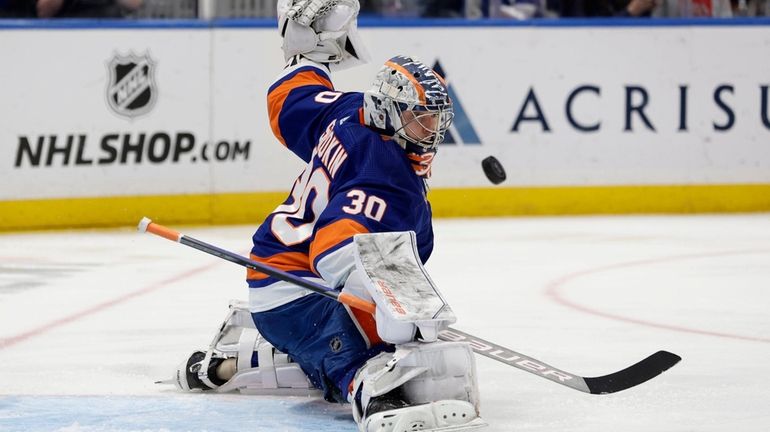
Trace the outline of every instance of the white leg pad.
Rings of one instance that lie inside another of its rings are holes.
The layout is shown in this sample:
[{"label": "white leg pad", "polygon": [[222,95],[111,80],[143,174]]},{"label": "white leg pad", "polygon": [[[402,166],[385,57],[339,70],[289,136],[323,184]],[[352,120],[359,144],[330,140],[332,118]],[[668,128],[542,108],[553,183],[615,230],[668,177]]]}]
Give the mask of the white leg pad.
[{"label": "white leg pad", "polygon": [[[468,429],[487,425],[479,416],[480,405],[474,354],[468,343],[436,342],[430,344],[412,343],[399,346],[395,353],[384,353],[372,359],[363,366],[356,374],[353,397],[359,394],[360,400],[352,400],[354,418],[362,432],[376,431],[449,430]],[[400,388],[404,401],[410,406],[368,414],[371,400]]]},{"label": "white leg pad", "polygon": [[[294,396],[321,396],[321,391],[314,388],[297,363],[289,363],[276,366],[269,371],[265,370],[261,367],[253,368],[237,372],[228,382],[216,389],[217,392],[227,392],[236,390],[243,394]],[[270,386],[264,386],[267,381]]]},{"label": "white leg pad", "polygon": [[398,348],[409,350],[410,354],[398,362],[398,367],[403,368],[426,366],[430,368],[427,372],[407,381],[404,385],[404,391],[411,403],[426,403],[442,399],[462,400],[471,403],[478,409],[480,404],[476,374],[475,358],[469,343],[437,342],[432,344],[412,343]]},{"label": "white leg pad", "polygon": [[[250,394],[313,396],[321,394],[320,390],[316,390],[298,364],[291,362],[287,355],[278,351],[260,335],[254,324],[247,302],[231,301],[229,312],[212,341],[198,369],[197,376],[208,388],[220,393],[234,391]],[[230,360],[235,358],[236,372],[227,382],[219,386],[213,383],[208,375],[208,371],[212,358]],[[178,368],[173,379],[161,382],[175,384],[180,388],[190,391],[190,386],[187,381],[187,359]],[[257,352],[258,367],[252,367],[252,356]]]},{"label": "white leg pad", "polygon": [[251,365],[251,361],[254,351],[257,350],[258,344],[261,336],[256,329],[244,328],[240,335],[238,345],[237,370],[244,370],[252,367]]},{"label": "white leg pad", "polygon": [[[255,328],[243,327],[238,342],[237,373],[223,385],[216,389],[217,392],[227,392],[236,390],[245,394],[294,395],[302,396],[320,394],[320,391],[314,388],[298,364],[290,362],[288,355],[276,350],[272,345],[263,338]],[[257,354],[258,367],[252,367],[251,360],[255,350]]]}]

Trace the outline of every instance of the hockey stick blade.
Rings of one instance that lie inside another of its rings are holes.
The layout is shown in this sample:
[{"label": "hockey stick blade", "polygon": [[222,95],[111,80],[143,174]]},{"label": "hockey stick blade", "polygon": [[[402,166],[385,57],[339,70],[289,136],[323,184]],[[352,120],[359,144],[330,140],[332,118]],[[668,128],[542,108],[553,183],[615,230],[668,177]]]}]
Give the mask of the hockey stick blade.
[{"label": "hockey stick blade", "polygon": [[613,393],[630,388],[654,378],[675,365],[681,360],[681,357],[673,353],[661,350],[625,369],[611,374],[598,377],[583,378],[592,394],[604,394]]},{"label": "hockey stick blade", "polygon": [[611,374],[597,377],[582,377],[553,367],[538,360],[493,343],[453,328],[449,328],[439,334],[439,338],[446,341],[461,341],[469,343],[475,353],[514,367],[579,391],[592,394],[606,394],[618,392],[635,386],[651,379],[673,366],[681,360],[679,356],[666,351],[660,351],[625,369]]}]

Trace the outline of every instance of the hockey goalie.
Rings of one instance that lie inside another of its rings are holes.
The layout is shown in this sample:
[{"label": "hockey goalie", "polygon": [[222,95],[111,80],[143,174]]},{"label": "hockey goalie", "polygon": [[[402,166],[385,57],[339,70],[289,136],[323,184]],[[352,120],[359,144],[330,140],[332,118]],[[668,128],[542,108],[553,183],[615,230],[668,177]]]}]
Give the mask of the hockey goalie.
[{"label": "hockey goalie", "polygon": [[295,181],[289,197],[268,216],[253,236],[251,259],[376,304],[374,316],[254,270],[248,271],[249,302],[231,302],[229,314],[207,350],[195,352],[179,366],[172,381],[182,390],[288,395],[318,393],[331,402],[349,402],[360,431],[464,430],[486,425],[479,416],[479,397],[474,356],[468,343],[438,341],[438,334],[457,318],[423,267],[433,248],[431,210],[426,196],[432,161],[454,114],[444,79],[424,64],[408,56],[394,56],[378,71],[372,87],[363,93],[335,91],[330,72],[365,62],[368,56],[356,30],[358,0],[284,0],[278,2],[279,24],[286,67],[268,90],[268,116],[273,133],[284,146],[307,164]]}]

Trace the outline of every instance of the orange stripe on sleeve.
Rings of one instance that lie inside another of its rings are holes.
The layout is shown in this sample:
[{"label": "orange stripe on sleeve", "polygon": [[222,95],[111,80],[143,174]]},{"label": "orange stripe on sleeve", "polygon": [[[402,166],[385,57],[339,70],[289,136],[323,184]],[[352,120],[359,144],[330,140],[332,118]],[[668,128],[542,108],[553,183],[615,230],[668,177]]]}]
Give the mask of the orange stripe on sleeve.
[{"label": "orange stripe on sleeve", "polygon": [[[251,254],[250,258],[256,261],[282,271],[293,271],[300,270],[309,271],[310,269],[308,255],[297,252],[284,252],[265,258]],[[247,279],[254,280],[261,280],[270,277],[266,274],[252,269],[247,269]]]},{"label": "orange stripe on sleeve", "polygon": [[315,259],[320,255],[337,245],[341,242],[350,238],[356,234],[369,232],[369,230],[361,224],[351,219],[345,218],[332,223],[318,230],[312,243],[309,249],[309,261],[313,272],[317,273],[314,264]]},{"label": "orange stripe on sleeve", "polygon": [[268,94],[268,112],[270,120],[271,129],[278,140],[285,146],[286,144],[280,130],[279,119],[285,101],[291,91],[299,87],[315,85],[321,85],[333,90],[333,86],[331,82],[316,72],[311,70],[298,73],[289,79],[283,82]]}]

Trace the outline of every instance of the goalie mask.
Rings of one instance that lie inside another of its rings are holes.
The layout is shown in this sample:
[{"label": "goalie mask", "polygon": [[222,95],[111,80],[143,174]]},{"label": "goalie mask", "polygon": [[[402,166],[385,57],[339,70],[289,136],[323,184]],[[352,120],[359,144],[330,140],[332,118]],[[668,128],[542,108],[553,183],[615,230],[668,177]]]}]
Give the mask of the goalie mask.
[{"label": "goalie mask", "polygon": [[430,177],[430,163],[439,144],[443,141],[445,133],[451,124],[454,115],[446,84],[441,76],[424,64],[412,58],[404,56],[396,56],[387,61],[377,75],[372,88],[364,93],[364,117],[366,124],[384,135],[393,137],[406,151],[418,175]]}]

